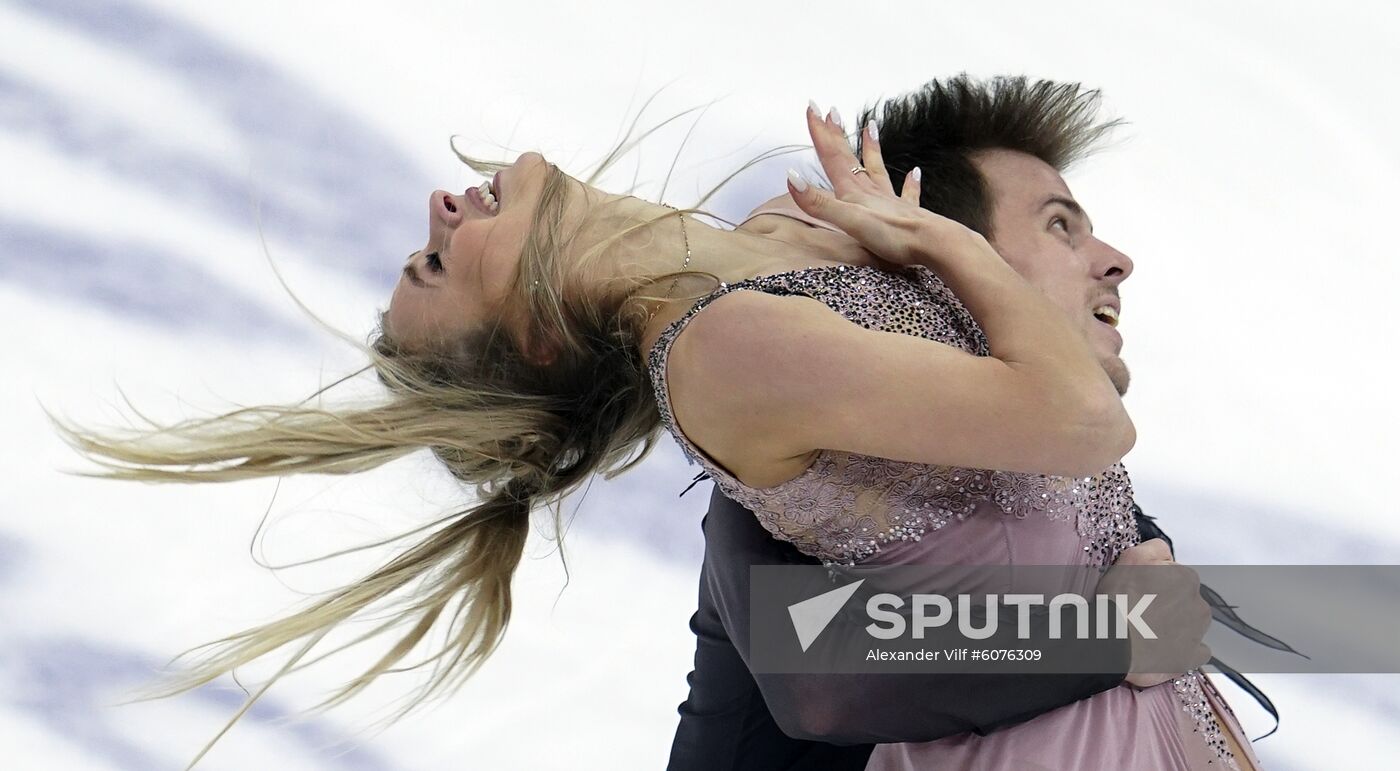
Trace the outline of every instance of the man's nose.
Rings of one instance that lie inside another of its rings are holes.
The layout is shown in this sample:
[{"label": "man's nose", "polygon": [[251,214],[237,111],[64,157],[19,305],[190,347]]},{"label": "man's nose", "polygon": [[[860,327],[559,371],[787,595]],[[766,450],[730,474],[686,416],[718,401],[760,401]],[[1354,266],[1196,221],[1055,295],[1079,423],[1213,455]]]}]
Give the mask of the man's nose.
[{"label": "man's nose", "polygon": [[1105,242],[1099,241],[1099,252],[1096,256],[1095,275],[1107,279],[1114,279],[1116,283],[1120,283],[1128,278],[1133,272],[1134,264],[1129,256]]}]

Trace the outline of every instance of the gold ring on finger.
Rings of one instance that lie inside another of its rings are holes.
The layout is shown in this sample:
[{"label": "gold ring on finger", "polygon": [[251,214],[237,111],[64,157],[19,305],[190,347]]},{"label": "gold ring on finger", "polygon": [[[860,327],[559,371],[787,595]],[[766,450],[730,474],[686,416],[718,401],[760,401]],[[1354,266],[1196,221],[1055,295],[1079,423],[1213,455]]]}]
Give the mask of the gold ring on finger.
[{"label": "gold ring on finger", "polygon": [[869,173],[867,169],[862,165],[858,164],[851,169],[851,173],[854,175],[862,173]]}]

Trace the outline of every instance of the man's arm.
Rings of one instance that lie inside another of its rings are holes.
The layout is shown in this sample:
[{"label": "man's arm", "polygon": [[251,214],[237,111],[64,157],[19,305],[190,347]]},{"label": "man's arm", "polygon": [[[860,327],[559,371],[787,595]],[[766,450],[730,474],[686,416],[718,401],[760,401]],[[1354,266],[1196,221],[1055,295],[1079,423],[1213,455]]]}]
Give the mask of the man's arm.
[{"label": "man's arm", "polygon": [[[725,628],[707,576],[716,555],[708,547],[701,575],[698,608],[689,625],[696,636],[694,668],[687,678],[690,690],[687,700],[679,708],[680,718],[667,767],[668,771],[861,771],[865,766],[873,745],[842,746],[791,738],[778,726],[764,702],[763,695]],[[808,559],[788,544],[772,540],[775,561],[792,557],[808,563]],[[708,516],[701,526],[709,533]]]},{"label": "man's arm", "polygon": [[[984,733],[1020,722],[1119,685],[1128,670],[1130,650],[1126,640],[1076,642],[1099,647],[1106,674],[772,674],[753,675],[749,670],[705,671],[698,651],[696,671],[691,674],[692,702],[699,690],[712,700],[715,693],[741,693],[756,687],[764,702],[753,709],[766,708],[786,737],[852,745],[867,742],[930,741],[965,732]],[[706,552],[699,619],[711,614],[718,619],[726,639],[718,640],[714,632],[704,645],[732,645],[740,662],[748,660],[749,620],[749,567],[756,564],[816,564],[813,560],[774,538],[758,524],[752,513],[715,491],[706,524]],[[1053,645],[1044,629],[1032,630],[1044,638],[1018,642],[1022,645]],[[736,701],[728,706],[738,711],[744,707]],[[688,730],[683,706],[682,732]]]}]

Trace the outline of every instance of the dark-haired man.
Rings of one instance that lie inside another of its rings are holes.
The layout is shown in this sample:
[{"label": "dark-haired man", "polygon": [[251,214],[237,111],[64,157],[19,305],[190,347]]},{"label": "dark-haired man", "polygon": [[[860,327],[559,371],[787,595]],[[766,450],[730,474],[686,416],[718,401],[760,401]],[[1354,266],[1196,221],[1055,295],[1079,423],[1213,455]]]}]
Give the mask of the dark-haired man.
[{"label": "dark-haired man", "polygon": [[[690,696],[683,705],[670,761],[670,769],[863,769],[874,742],[930,741],[966,732],[984,733],[1010,726],[1124,683],[1131,653],[1123,641],[1100,642],[1106,675],[755,675],[748,669],[749,567],[756,564],[810,564],[814,561],[769,535],[750,513],[715,490],[704,525],[706,548],[697,613],[690,622],[698,640]],[[1014,78],[980,81],[960,76],[886,102],[878,111],[881,147],[891,178],[900,179],[915,166],[922,169],[921,205],[984,234],[1005,260],[1079,324],[1120,394],[1128,389],[1129,373],[1120,356],[1118,286],[1132,274],[1132,260],[1094,235],[1092,224],[1065,184],[1060,173],[1089,152],[1114,123],[1096,121],[1098,94],[1078,86]],[[857,262],[867,259],[855,242],[802,213],[784,196],[762,206],[740,227],[778,239],[820,244]],[[1120,564],[1158,561],[1170,555],[1164,540],[1147,540],[1120,555]],[[1143,540],[1164,537],[1139,510],[1138,525]],[[862,126],[876,114],[863,115]]]}]

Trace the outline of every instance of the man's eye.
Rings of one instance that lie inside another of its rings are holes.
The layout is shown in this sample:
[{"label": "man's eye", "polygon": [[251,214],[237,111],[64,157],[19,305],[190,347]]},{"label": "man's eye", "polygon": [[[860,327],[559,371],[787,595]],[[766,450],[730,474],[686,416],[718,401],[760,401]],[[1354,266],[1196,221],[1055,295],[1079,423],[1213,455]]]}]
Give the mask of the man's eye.
[{"label": "man's eye", "polygon": [[441,272],[443,267],[441,261],[440,256],[438,252],[429,252],[425,257],[425,262],[430,270],[435,273]]},{"label": "man's eye", "polygon": [[1058,225],[1062,230],[1068,231],[1068,223],[1063,217],[1056,217],[1051,221],[1050,226],[1053,228]]}]

